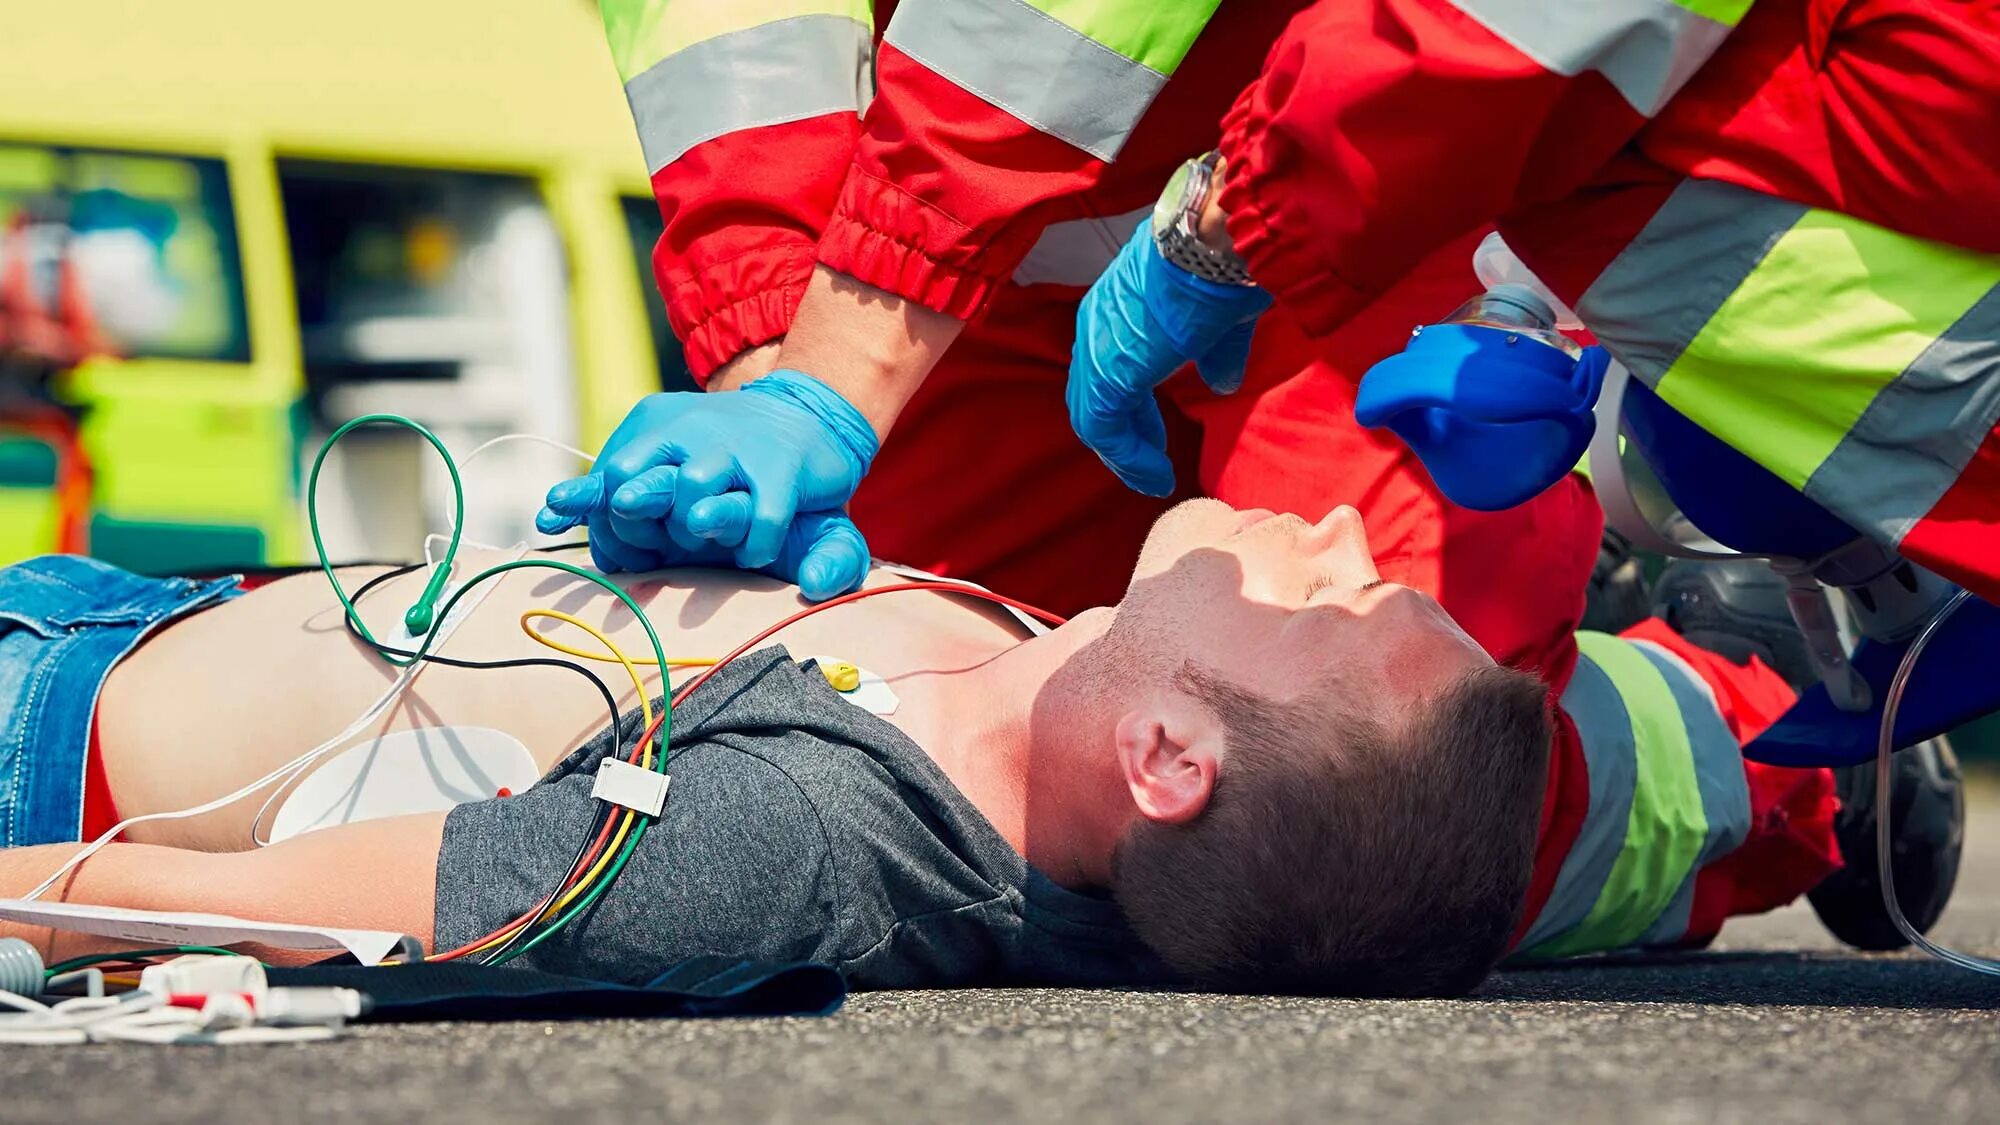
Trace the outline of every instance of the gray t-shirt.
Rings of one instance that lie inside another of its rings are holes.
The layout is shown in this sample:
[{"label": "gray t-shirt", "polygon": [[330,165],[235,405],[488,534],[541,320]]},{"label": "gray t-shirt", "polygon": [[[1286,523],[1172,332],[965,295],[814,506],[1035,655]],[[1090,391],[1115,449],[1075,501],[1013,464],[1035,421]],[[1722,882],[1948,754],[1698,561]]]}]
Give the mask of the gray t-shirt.
[{"label": "gray t-shirt", "polygon": [[[794,664],[781,648],[767,648],[727,665],[673,714],[668,803],[613,886],[595,906],[522,960],[541,969],[627,983],[644,982],[691,955],[717,954],[767,961],[819,960],[839,968],[855,988],[947,987],[986,984],[1108,985],[1164,982],[1169,973],[1129,932],[1114,901],[1061,888],[1030,867],[919,747],[889,723],[845,701],[814,668]],[[598,807],[589,795],[599,760],[613,748],[608,730],[581,747],[526,794],[459,806],[448,817],[438,864],[435,938],[440,948],[454,947],[505,924],[544,897],[568,867]],[[623,721],[620,744],[628,747],[642,725],[636,713]]]}]

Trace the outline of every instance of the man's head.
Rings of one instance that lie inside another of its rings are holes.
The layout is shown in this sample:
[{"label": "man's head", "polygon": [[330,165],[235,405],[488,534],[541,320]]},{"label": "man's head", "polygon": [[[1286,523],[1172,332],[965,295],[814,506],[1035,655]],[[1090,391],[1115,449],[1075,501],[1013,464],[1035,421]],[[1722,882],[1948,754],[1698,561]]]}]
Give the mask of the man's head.
[{"label": "man's head", "polygon": [[1072,662],[1112,745],[1117,787],[1127,802],[1113,867],[1112,888],[1140,935],[1174,967],[1197,982],[1235,989],[1347,994],[1432,995],[1461,993],[1475,986],[1501,954],[1526,893],[1550,737],[1544,688],[1532,677],[1498,667],[1426,594],[1380,580],[1355,510],[1340,507],[1317,524],[1198,500],[1167,512],[1146,543],[1127,596]]}]

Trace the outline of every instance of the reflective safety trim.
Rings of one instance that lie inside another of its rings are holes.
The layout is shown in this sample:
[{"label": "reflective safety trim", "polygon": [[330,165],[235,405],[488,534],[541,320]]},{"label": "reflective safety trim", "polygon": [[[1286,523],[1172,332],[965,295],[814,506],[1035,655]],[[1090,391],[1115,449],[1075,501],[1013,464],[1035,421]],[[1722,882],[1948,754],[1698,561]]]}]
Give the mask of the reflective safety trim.
[{"label": "reflective safety trim", "polygon": [[1149,207],[1110,217],[1092,217],[1049,224],[1012,275],[1014,283],[1024,285],[1043,284],[1088,287],[1101,275],[1139,226],[1150,219],[1153,210]]},{"label": "reflective safety trim", "polygon": [[1892,543],[1897,542],[1937,503],[1970,463],[1982,442],[2000,421],[2000,284],[1996,284],[1869,403],[1864,412],[1804,485],[1803,494]]},{"label": "reflective safety trim", "polygon": [[1113,160],[1167,79],[1165,74],[1123,55],[1022,0],[906,0],[897,8],[883,39],[939,75],[1038,130],[1058,138],[1104,161]]},{"label": "reflective safety trim", "polygon": [[1677,4],[1693,13],[1733,27],[1738,25],[1755,0],[1673,0]]},{"label": "reflective safety trim", "polygon": [[1692,908],[1700,867],[1696,867],[1683,881],[1672,899],[1653,924],[1633,945],[1641,948],[1673,947],[1685,941],[1692,918]]},{"label": "reflective safety trim", "polygon": [[1749,6],[1747,0],[1511,0],[1447,0],[1451,4],[1546,69],[1569,77],[1591,69],[1603,75],[1636,111],[1648,117],[1657,113],[1722,44]]},{"label": "reflective safety trim", "polygon": [[1814,209],[1798,220],[1723,304],[1656,387],[1662,399],[1724,441],[1745,452],[1793,487],[1802,489],[1877,397],[2000,279],[2000,260],[1917,240],[1844,215]]},{"label": "reflective safety trim", "polygon": [[1907,236],[1838,213],[1812,209],[1731,184],[1685,181],[1579,300],[1579,315],[1632,372],[1678,411],[1845,520],[1893,545],[1948,491],[2000,417],[2000,258]]},{"label": "reflective safety trim", "polygon": [[1747,838],[1751,825],[1749,791],[1740,746],[1720,714],[1712,689],[1686,661],[1668,649],[1650,641],[1634,640],[1628,642],[1654,665],[1668,685],[1688,733],[1694,770],[1708,830],[1693,864],[1671,902],[1637,943],[1653,946],[1675,944],[1686,936],[1696,880],[1701,868],[1736,850]]},{"label": "reflective safety trim", "polygon": [[846,16],[810,15],[769,23],[699,42],[661,60],[625,84],[650,174],[658,171],[699,143],[739,131],[839,112],[859,113],[871,93],[872,36],[868,27]]},{"label": "reflective safety trim", "polygon": [[1591,284],[1576,305],[1579,318],[1613,350],[1634,377],[1653,389],[1783,235],[1810,209],[1720,181],[1684,180],[1640,232]]},{"label": "reflective safety trim", "polygon": [[1059,22],[1130,59],[1162,73],[1172,75],[1211,17],[1221,0],[1027,0],[1033,6]]},{"label": "reflective safety trim", "polygon": [[844,16],[872,30],[873,20],[871,0],[612,0],[599,0],[600,13],[621,81],[627,81],[672,54],[714,38],[795,17],[819,15]]},{"label": "reflective safety trim", "polygon": [[1584,920],[1601,893],[1625,840],[1636,776],[1636,750],[1632,725],[1616,684],[1587,654],[1580,658],[1559,703],[1575,723],[1585,752],[1589,800],[1585,821],[1561,866],[1550,896],[1519,944],[1520,956],[1527,959],[1542,956],[1539,946],[1570,931]]},{"label": "reflective safety trim", "polygon": [[[1577,924],[1523,950],[1529,958],[1557,957],[1628,946],[1642,937],[1673,902],[1684,880],[1694,871],[1709,830],[1690,732],[1667,676],[1645,655],[1621,638],[1586,631],[1576,634],[1582,658],[1602,674],[1613,684],[1628,720],[1633,749],[1633,771],[1623,836],[1586,916]],[[1602,855],[1575,856],[1575,847],[1563,870],[1578,857],[1594,867],[1603,864]],[[1593,822],[1604,814],[1593,801],[1583,836],[1589,837]]]}]

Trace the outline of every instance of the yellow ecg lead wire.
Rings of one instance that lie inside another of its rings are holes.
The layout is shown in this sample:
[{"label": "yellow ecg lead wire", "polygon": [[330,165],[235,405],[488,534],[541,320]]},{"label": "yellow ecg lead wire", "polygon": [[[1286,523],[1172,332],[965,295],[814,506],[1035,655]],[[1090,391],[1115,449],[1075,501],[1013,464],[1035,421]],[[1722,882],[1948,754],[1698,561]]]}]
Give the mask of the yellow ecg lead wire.
[{"label": "yellow ecg lead wire", "polygon": [[[621,653],[600,631],[568,613],[551,609],[533,609],[521,614],[520,625],[524,632],[538,644],[577,658],[607,663],[623,663],[642,666],[658,666],[658,660],[646,657],[632,658]],[[604,644],[607,651],[591,652],[568,644],[533,628],[529,622],[539,618],[544,618],[564,622],[582,629]],[[710,658],[678,658],[668,657],[666,663],[671,668],[710,667],[717,662]]]},{"label": "yellow ecg lead wire", "polygon": [[[581,629],[603,645],[609,656],[593,656],[589,658],[618,662],[625,668],[639,697],[644,723],[642,730],[651,729],[654,717],[653,705],[638,670],[639,664],[658,665],[656,660],[636,660],[628,656],[599,629],[566,613],[548,609],[531,609],[520,617],[522,629],[538,641],[574,655],[587,656],[542,635],[532,628],[530,623],[537,618],[547,618],[564,622]],[[636,818],[636,814],[627,810],[615,834],[592,869],[546,909],[541,918],[548,918],[565,908],[593,884],[618,853]],[[640,749],[642,767],[651,768],[654,747],[649,739]],[[498,944],[511,936],[511,932],[481,945],[482,949]]]},{"label": "yellow ecg lead wire", "polygon": [[[624,657],[600,632],[573,616],[561,611],[546,609],[535,609],[525,612],[520,619],[522,630],[536,643],[576,658],[608,663],[627,661],[638,666],[658,666],[657,659]],[[533,628],[530,623],[539,617],[568,623],[586,631],[606,645],[608,652],[592,652],[568,644]],[[859,688],[862,673],[855,665],[844,661],[823,662],[820,669],[831,686],[843,693],[852,693]],[[668,658],[666,662],[669,669],[712,667],[717,661],[712,658]]]}]

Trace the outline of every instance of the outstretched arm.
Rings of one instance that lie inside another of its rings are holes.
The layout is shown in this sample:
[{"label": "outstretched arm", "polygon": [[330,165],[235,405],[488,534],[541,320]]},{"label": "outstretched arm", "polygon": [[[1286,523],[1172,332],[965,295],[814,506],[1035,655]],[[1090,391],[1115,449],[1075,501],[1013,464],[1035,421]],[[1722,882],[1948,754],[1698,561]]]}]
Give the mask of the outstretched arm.
[{"label": "outstretched arm", "polygon": [[[346,825],[300,836],[256,852],[208,853],[148,845],[113,843],[88,860],[48,894],[52,900],[151,910],[219,913],[256,920],[390,931],[411,935],[430,948],[433,939],[436,868],[445,815],[425,814]],[[0,898],[25,895],[82,846],[65,844],[0,851]],[[21,937],[35,943],[49,961],[136,946],[97,936],[0,922],[0,937]],[[286,961],[284,951],[254,951],[273,960]]]},{"label": "outstretched arm", "polygon": [[[557,485],[537,523],[549,535],[586,523],[600,567],[629,570],[717,562],[716,551],[743,568],[770,570],[818,601],[853,588],[866,573],[866,546],[843,512],[895,418],[965,322],[985,308],[1050,222],[1081,216],[1079,195],[1097,182],[1209,21],[1218,0],[1180,0],[1108,6],[901,0],[874,57],[874,90],[817,249],[818,266],[783,315],[786,327],[743,328],[707,354],[716,361],[784,335],[775,371],[742,386],[737,397],[655,396],[641,403],[608,442],[590,477]],[[772,71],[768,45],[758,47],[759,66],[715,66],[757,97],[665,97],[664,90],[707,92],[708,61],[755,40],[741,32],[666,55],[642,72],[639,63],[686,38],[665,14],[694,4],[606,0],[612,39],[638,116],[655,104],[748,107],[778,90],[849,91],[848,71],[824,75],[812,65]],[[641,121],[652,163],[697,170],[699,152],[666,135],[715,136],[715,129],[654,131]],[[673,307],[680,302],[670,276],[678,229],[690,226],[656,174],[655,187],[670,226],[656,258]],[[717,183],[752,182],[801,159],[788,147],[757,144],[740,176],[710,178]],[[801,262],[789,237],[778,243],[789,295]],[[790,34],[808,25],[801,17],[767,25]],[[852,38],[852,17],[829,22]],[[705,360],[696,340],[689,346],[697,371]]]}]

